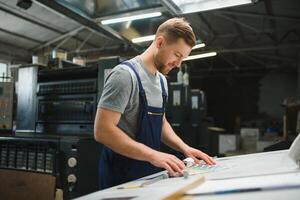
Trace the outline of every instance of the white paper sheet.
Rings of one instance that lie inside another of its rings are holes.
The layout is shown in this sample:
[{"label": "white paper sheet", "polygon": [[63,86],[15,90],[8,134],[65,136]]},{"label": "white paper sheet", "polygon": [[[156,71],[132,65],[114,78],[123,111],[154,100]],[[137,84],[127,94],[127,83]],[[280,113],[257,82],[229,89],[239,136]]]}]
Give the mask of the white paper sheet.
[{"label": "white paper sheet", "polygon": [[236,178],[252,176],[273,174],[287,172],[294,172],[299,171],[299,167],[288,157],[289,150],[285,150],[283,151],[279,151],[263,153],[251,154],[240,156],[227,157],[215,160],[219,163],[227,165],[228,164],[232,166],[232,167],[226,170],[220,170],[213,173],[209,173],[205,174],[205,179],[217,179]]},{"label": "white paper sheet", "polygon": [[263,190],[268,188],[269,189],[273,187],[298,186],[298,184],[300,189],[300,172],[296,172],[298,173],[291,173],[271,175],[264,176],[260,176],[241,178],[230,179],[218,180],[210,180],[206,181],[202,184],[195,188],[187,192],[186,194],[193,195],[197,194],[216,193],[242,189],[248,189],[259,188]]}]

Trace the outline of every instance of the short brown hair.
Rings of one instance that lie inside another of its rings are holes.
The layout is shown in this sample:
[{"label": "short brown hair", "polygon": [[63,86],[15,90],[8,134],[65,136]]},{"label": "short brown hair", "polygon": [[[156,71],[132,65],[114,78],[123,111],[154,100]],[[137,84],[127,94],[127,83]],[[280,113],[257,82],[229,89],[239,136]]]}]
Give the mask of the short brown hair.
[{"label": "short brown hair", "polygon": [[160,25],[157,30],[156,35],[156,36],[161,35],[165,35],[168,41],[173,42],[174,42],[181,38],[190,46],[192,47],[195,46],[196,42],[196,38],[192,28],[188,22],[183,18],[171,18]]}]

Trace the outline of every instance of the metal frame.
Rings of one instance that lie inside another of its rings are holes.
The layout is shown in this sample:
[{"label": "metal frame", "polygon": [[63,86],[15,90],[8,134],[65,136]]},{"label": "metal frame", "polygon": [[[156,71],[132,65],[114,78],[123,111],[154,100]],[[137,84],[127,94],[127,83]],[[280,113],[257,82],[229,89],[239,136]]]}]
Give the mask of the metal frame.
[{"label": "metal frame", "polygon": [[168,0],[160,0],[161,4],[167,9],[168,9],[169,12],[174,16],[179,16],[181,12],[180,10],[172,1]]},{"label": "metal frame", "polygon": [[[293,34],[300,39],[300,35],[297,28],[291,29],[286,32],[282,32],[282,37],[275,36],[277,27],[276,20],[282,20],[294,22],[300,21],[300,17],[291,17],[279,15],[274,16],[272,0],[266,0],[261,2],[265,9],[265,14],[260,14],[248,12],[241,12],[227,9],[212,11],[213,15],[207,15],[200,12],[186,16],[194,20],[195,24],[200,20],[205,27],[208,33],[203,37],[208,41],[204,41],[207,45],[206,49],[211,45],[215,45],[218,53],[226,53],[230,52],[235,53],[268,50],[275,50],[289,48],[299,48],[299,43],[295,42],[295,44],[281,43]],[[34,3],[45,8],[58,15],[66,17],[71,21],[73,21],[82,26],[68,32],[56,29],[59,27],[52,26],[39,19],[34,18],[34,17],[22,10],[19,10],[12,6],[4,4],[6,2],[0,2],[0,10],[14,16],[22,19],[58,34],[61,36],[46,42],[1,29],[5,33],[39,44],[30,50],[36,52],[48,46],[52,48],[57,48],[61,46],[67,41],[72,38],[82,42],[80,45],[73,50],[70,50],[70,53],[92,53],[95,57],[96,53],[106,54],[110,53],[103,48],[107,48],[112,52],[117,52],[126,54],[131,53],[140,52],[142,48],[134,44],[129,40],[120,35],[117,31],[108,26],[102,25],[100,21],[109,17],[119,17],[129,15],[128,11],[123,11],[118,14],[102,17],[95,20],[79,14],[55,0],[51,1],[45,0],[33,0]],[[144,9],[138,8],[130,11],[130,15],[158,11],[163,12],[167,12],[174,16],[181,16],[180,10],[172,1],[166,0],[160,0],[161,6],[155,6],[149,9]],[[223,35],[217,32],[215,28],[209,23],[208,16],[218,16],[232,23],[235,28],[233,30],[236,34]],[[252,36],[262,39],[267,39],[270,45],[235,48],[235,42],[246,42],[251,41]],[[101,48],[89,41],[93,34],[97,34],[102,37],[109,38],[105,41],[116,40],[120,43],[108,47],[104,47],[105,45],[101,44]],[[245,23],[239,16],[259,19],[267,19],[267,26],[273,29],[267,29],[261,30],[261,27]],[[220,39],[226,41],[226,37],[230,37],[229,46],[217,48],[215,40]],[[91,31],[82,39],[76,36],[82,29]],[[277,60],[288,61],[290,58],[277,59],[276,53],[273,59]],[[265,59],[271,59],[271,55],[265,55]],[[247,34],[246,29],[252,31],[250,36]],[[82,49],[85,44],[88,45],[86,49]],[[200,37],[203,32],[199,29]],[[248,56],[255,59],[253,54]],[[203,53],[203,49],[197,51]],[[273,39],[269,40],[263,36]],[[128,53],[128,50],[133,51]],[[261,54],[259,57],[263,57]],[[240,38],[241,40],[236,40]]]},{"label": "metal frame", "polygon": [[95,23],[88,19],[83,17],[78,14],[59,4],[53,0],[54,1],[42,0],[34,0],[35,3],[39,4],[39,5],[48,9],[55,13],[56,13],[64,17],[68,17],[71,20],[95,31],[96,31],[100,36],[105,37],[112,39],[120,40],[120,38],[117,38],[110,33],[104,30],[95,24]]},{"label": "metal frame", "polygon": [[40,44],[44,41],[37,40],[23,35],[13,32],[0,28],[0,31],[16,37],[26,40],[36,43]]},{"label": "metal frame", "polygon": [[273,60],[285,61],[284,62],[296,63],[296,59],[284,57],[282,56],[275,56],[266,54],[256,53],[247,53],[251,56],[259,57],[268,59]]},{"label": "metal frame", "polygon": [[26,21],[52,31],[56,33],[63,34],[63,32],[48,25],[47,24],[47,23],[42,21],[42,20],[36,18],[30,17],[31,16],[25,13],[21,10],[17,10],[18,11],[16,12],[14,12],[10,9],[15,9],[8,6],[1,2],[0,3],[0,10],[11,15]]},{"label": "metal frame", "polygon": [[260,31],[255,28],[242,22],[239,20],[235,19],[231,17],[229,17],[223,14],[215,13],[215,16],[218,16],[223,18],[227,20],[237,24],[254,32],[257,33]]},{"label": "metal frame", "polygon": [[202,13],[199,13],[199,16],[200,18],[203,22],[213,34],[213,38],[219,35],[213,28],[207,20]]},{"label": "metal frame", "polygon": [[284,44],[269,46],[263,46],[247,47],[239,48],[227,49],[223,49],[215,50],[219,53],[225,53],[240,52],[255,51],[272,50],[280,49],[295,48],[300,48],[300,43],[296,44],[295,43],[293,44]]},{"label": "metal frame", "polygon": [[32,49],[30,50],[34,52],[35,52],[45,47],[50,46],[50,45],[55,43],[67,37],[69,37],[75,35],[80,31],[84,29],[86,27],[80,26],[82,27],[79,27],[71,31],[56,38],[47,42]]},{"label": "metal frame", "polygon": [[260,59],[254,58],[256,57],[250,56],[248,53],[242,52],[237,53],[245,57],[253,62],[254,62],[264,67],[266,67],[266,63],[264,62]]},{"label": "metal frame", "polygon": [[[54,28],[54,27],[47,25],[47,22],[37,18],[35,18],[29,15],[21,10],[17,10],[14,8],[4,4],[5,3],[0,2],[0,10],[11,15],[19,18],[23,20],[27,21],[31,23],[39,26],[54,32],[58,34],[66,34],[66,32],[58,30],[61,28],[57,27]],[[79,41],[83,41],[83,40],[77,37],[74,37],[75,39]],[[90,43],[87,44],[92,47],[96,47],[96,46]],[[12,11],[12,9],[16,10],[17,11]]]},{"label": "metal frame", "polygon": [[72,19],[91,30],[95,31],[95,33],[99,34],[102,36],[119,41],[119,42],[124,43],[133,47],[135,51],[140,52],[141,48],[138,46],[134,44],[129,40],[122,36],[118,33],[112,29],[106,26],[100,25],[96,23],[92,20],[86,17],[84,17],[76,13],[69,9],[54,1],[42,0],[34,0],[34,1],[44,5],[53,10],[67,17]]},{"label": "metal frame", "polygon": [[285,16],[275,15],[277,16],[272,16],[264,14],[251,13],[247,12],[230,11],[225,10],[222,10],[218,11],[219,13],[232,15],[248,17],[259,18],[265,18],[269,20],[273,19],[282,20],[299,21],[300,21],[300,18]]}]

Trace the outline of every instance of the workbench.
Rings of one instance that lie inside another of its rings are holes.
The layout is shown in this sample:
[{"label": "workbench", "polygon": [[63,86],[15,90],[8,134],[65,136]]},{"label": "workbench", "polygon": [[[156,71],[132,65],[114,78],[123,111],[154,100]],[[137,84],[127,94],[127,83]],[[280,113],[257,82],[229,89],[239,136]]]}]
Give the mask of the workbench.
[{"label": "workbench", "polygon": [[[287,165],[287,158],[288,150],[283,150],[281,151],[267,152],[220,158],[215,159],[219,165],[227,166],[227,168],[222,170],[208,171],[195,175],[191,175],[187,178],[180,177],[163,179],[143,187],[134,187],[146,181],[152,177],[155,177],[165,172],[161,172],[141,179],[103,190],[78,198],[78,200],[97,200],[104,199],[108,200],[119,199],[162,199],[196,182],[201,186],[202,181],[199,182],[204,177],[205,181],[214,180],[233,180],[237,178],[258,177],[274,175],[278,176],[278,181],[282,181],[280,177],[291,173],[296,176],[300,177],[300,170],[298,165]],[[248,192],[226,193],[226,194],[190,196],[188,199],[204,199],[219,200],[246,199],[260,199],[264,200],[269,199],[276,200],[289,199],[300,200],[300,186],[295,188],[276,189],[267,191],[254,191]]]}]

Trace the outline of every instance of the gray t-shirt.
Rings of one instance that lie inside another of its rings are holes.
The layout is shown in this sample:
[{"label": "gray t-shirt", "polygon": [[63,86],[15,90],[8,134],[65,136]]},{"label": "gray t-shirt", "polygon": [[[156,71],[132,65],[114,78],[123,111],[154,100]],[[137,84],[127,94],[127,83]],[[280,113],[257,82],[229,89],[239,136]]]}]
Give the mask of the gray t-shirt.
[{"label": "gray t-shirt", "polygon": [[[123,64],[120,64],[113,68],[113,69],[107,78],[104,87],[100,100],[98,104],[98,108],[104,108],[121,113],[121,117],[118,126],[121,129],[131,137],[135,139],[135,134],[137,131],[137,127],[139,111],[139,91],[137,79],[132,69],[127,66]],[[144,89],[145,90],[148,103],[149,106],[156,107],[162,107],[163,102],[162,98],[162,94],[160,80],[160,75],[163,79],[164,85],[166,92],[168,92],[167,85],[167,81],[164,75],[157,71],[155,75],[150,74],[142,62],[139,56],[138,56],[130,60],[129,61],[135,69],[139,75]]]}]

